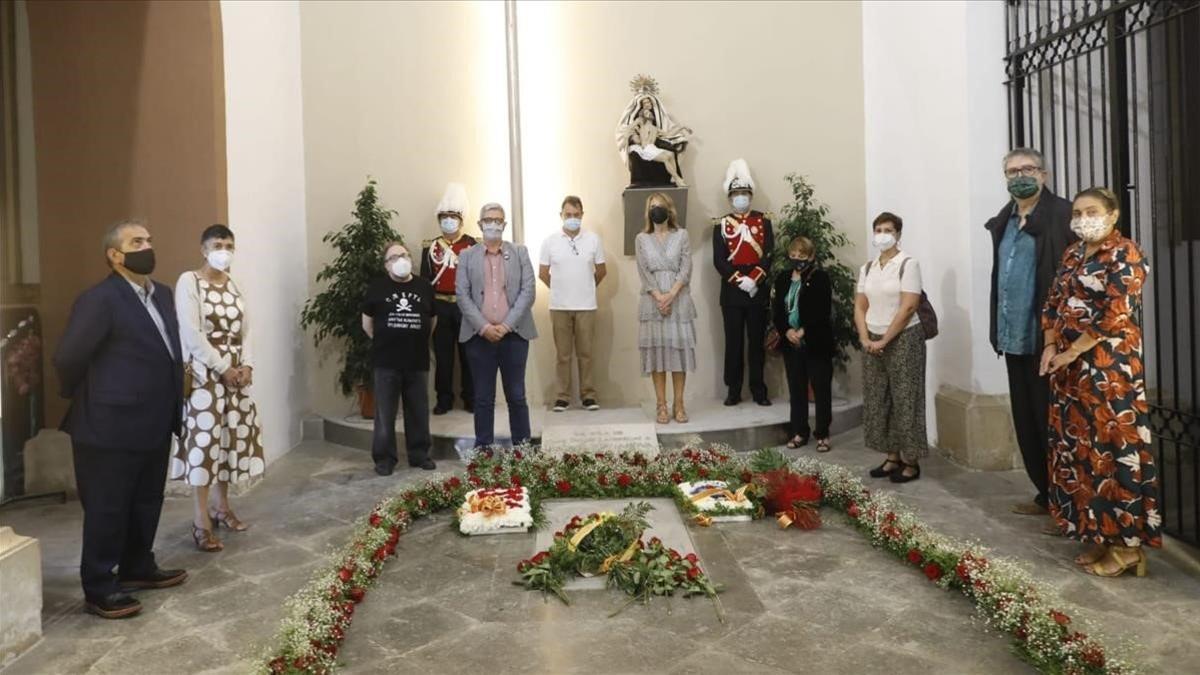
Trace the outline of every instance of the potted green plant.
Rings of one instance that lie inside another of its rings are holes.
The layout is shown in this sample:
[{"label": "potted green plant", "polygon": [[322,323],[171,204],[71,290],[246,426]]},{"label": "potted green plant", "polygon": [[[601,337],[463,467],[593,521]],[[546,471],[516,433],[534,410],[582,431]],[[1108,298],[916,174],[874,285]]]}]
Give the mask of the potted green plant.
[{"label": "potted green plant", "polygon": [[773,269],[784,269],[787,265],[787,250],[790,243],[796,236],[805,236],[813,242],[816,262],[829,274],[832,288],[832,323],[835,348],[834,363],[844,371],[852,350],[858,350],[857,332],[854,326],[854,309],[856,282],[856,270],[838,260],[836,252],[851,243],[849,238],[830,221],[828,206],[815,200],[813,187],[804,176],[793,173],[785,177],[791,187],[793,200],[782,207],[780,220],[776,227],[776,246],[772,256]]},{"label": "potted green plant", "polygon": [[390,227],[389,221],[396,212],[384,208],[379,202],[375,179],[370,179],[357,197],[352,215],[355,219],[338,230],[327,233],[321,240],[337,249],[337,256],[316,275],[317,282],[329,282],[325,289],[307,301],[301,313],[302,328],[314,328],[314,344],[319,346],[328,338],[345,344],[341,354],[342,366],[337,380],[343,394],[357,393],[362,416],[372,419],[374,406],[371,384],[370,339],[362,329],[360,308],[363,296],[370,281],[383,273],[383,246],[390,241],[401,241],[400,235]]}]

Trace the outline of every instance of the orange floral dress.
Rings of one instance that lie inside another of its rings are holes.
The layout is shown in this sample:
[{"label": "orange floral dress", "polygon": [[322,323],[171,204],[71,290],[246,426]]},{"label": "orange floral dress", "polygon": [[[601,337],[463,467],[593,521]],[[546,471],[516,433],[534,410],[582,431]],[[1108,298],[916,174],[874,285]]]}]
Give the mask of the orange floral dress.
[{"label": "orange floral dress", "polygon": [[1090,258],[1082,241],[1066,250],[1056,281],[1048,294],[1042,317],[1043,330],[1054,329],[1058,335],[1058,349],[1064,351],[1083,334],[1098,339],[1099,343],[1050,377],[1051,398],[1049,439],[1050,511],[1068,536],[1090,543],[1161,547],[1161,516],[1158,506],[1157,471],[1148,448],[1150,436],[1142,354],[1142,333],[1137,318],[1142,288],[1149,266],[1137,245],[1114,230]]}]

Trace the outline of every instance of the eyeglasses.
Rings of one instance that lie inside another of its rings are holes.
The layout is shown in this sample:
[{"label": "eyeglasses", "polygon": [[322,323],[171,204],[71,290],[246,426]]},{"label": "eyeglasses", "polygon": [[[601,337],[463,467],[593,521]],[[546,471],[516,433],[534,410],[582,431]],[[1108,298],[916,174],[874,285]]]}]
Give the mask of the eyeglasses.
[{"label": "eyeglasses", "polygon": [[385,258],[385,262],[390,264],[401,258],[410,258],[406,255],[395,254],[397,255],[392,255]]},{"label": "eyeglasses", "polygon": [[505,221],[500,219],[484,219],[480,221],[481,227],[502,227]]},{"label": "eyeglasses", "polygon": [[1004,173],[1007,178],[1014,178],[1022,175],[1028,177],[1032,177],[1037,175],[1043,171],[1042,167],[1034,165],[1027,165],[1023,166],[1006,169]]}]

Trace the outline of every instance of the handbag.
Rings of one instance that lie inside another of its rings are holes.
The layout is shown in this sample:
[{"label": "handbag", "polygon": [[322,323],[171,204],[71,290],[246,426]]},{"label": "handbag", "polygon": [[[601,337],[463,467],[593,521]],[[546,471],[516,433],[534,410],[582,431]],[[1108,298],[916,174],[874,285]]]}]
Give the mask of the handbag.
[{"label": "handbag", "polygon": [[[924,340],[930,340],[937,336],[939,331],[937,315],[925,291],[922,289],[916,313],[922,330]],[[902,261],[899,273],[899,279],[902,279],[905,269],[907,263],[910,258],[906,258]],[[874,261],[867,262],[866,272],[868,275]]]},{"label": "handbag", "polygon": [[780,351],[782,347],[782,339],[780,334],[776,327],[773,324],[768,327],[764,339],[764,347],[767,352],[773,352]]}]

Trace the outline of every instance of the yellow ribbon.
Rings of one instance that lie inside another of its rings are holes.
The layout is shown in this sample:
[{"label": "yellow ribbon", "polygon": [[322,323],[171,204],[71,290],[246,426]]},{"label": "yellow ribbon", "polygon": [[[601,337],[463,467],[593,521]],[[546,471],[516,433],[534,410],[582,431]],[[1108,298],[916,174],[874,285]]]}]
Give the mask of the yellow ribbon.
[{"label": "yellow ribbon", "polygon": [[693,516],[693,518],[697,524],[703,527],[707,527],[711,525],[713,521],[713,517],[700,513],[698,513]]},{"label": "yellow ribbon", "polygon": [[789,517],[787,513],[779,513],[777,517],[777,521],[781,528],[786,529],[794,522],[792,518]]},{"label": "yellow ribbon", "polygon": [[589,534],[606,520],[613,517],[613,513],[603,513],[593,520],[580,528],[572,537],[568,543],[569,550],[575,551],[582,540]]},{"label": "yellow ribbon", "polygon": [[744,485],[735,492],[731,492],[725,488],[708,488],[694,495],[690,498],[693,503],[698,503],[712,496],[724,496],[726,500],[735,503],[741,503],[746,501],[745,493],[749,485]]},{"label": "yellow ribbon", "polygon": [[618,562],[623,563],[629,561],[633,556],[637,549],[638,539],[634,539],[630,544],[619,556],[614,554],[605,559],[600,566],[600,573],[607,573],[614,562]]},{"label": "yellow ribbon", "polygon": [[469,512],[474,513],[482,513],[487,517],[491,517],[503,515],[507,512],[508,507],[503,498],[496,495],[481,498],[477,494],[473,494],[468,499]]}]

